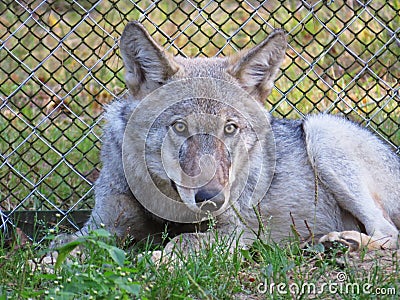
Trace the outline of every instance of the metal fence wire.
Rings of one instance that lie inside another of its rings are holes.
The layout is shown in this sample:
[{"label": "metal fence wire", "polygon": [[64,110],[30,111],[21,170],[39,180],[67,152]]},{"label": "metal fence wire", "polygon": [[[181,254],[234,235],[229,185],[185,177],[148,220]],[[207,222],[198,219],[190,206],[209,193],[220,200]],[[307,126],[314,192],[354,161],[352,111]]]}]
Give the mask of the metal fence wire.
[{"label": "metal fence wire", "polygon": [[209,0],[201,1],[187,0],[165,1],[91,0],[77,1],[3,0],[0,5],[0,226],[4,230],[17,222],[15,215],[21,211],[56,211],[52,226],[58,226],[67,220],[72,223],[71,212],[93,207],[93,185],[101,168],[99,161],[103,107],[117,97],[121,97],[126,91],[123,79],[123,66],[118,47],[119,38],[125,25],[132,20],[140,20],[155,39],[172,53],[187,56],[224,56],[259,43],[275,28],[284,28],[288,34],[289,48],[276,87],[269,98],[267,107],[277,117],[300,118],[309,113],[324,112],[344,115],[370,128],[400,153],[400,109],[399,105],[400,51],[400,0],[384,1],[377,0],[365,1],[297,1]]}]

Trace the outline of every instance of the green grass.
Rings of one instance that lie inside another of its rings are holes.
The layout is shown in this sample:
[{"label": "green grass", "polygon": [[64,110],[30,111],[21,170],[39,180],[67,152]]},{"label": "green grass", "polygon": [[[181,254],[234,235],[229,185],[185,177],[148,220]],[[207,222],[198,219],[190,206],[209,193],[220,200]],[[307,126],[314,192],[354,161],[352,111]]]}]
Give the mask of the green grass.
[{"label": "green grass", "polygon": [[[32,245],[15,243],[6,248],[0,248],[0,299],[130,299],[134,298],[147,299],[246,299],[294,299],[305,299],[312,297],[323,299],[338,297],[342,299],[396,299],[395,291],[398,295],[400,287],[398,254],[394,252],[386,252],[382,258],[378,253],[362,253],[352,256],[343,252],[340,248],[324,253],[321,244],[303,251],[296,241],[283,246],[256,241],[250,250],[238,249],[230,238],[217,238],[215,244],[204,246],[198,251],[185,255],[178,251],[176,260],[154,265],[150,257],[150,250],[160,249],[149,242],[129,248],[111,237],[105,230],[100,229],[72,244],[67,244],[59,252],[66,255],[78,244],[82,247],[72,256],[66,256],[66,260],[60,260],[59,266],[45,264],[29,265],[28,261],[38,257],[47,250],[42,246],[39,252]],[[384,297],[376,294],[378,287],[381,293],[388,293]],[[228,248],[234,248],[233,254]]]}]

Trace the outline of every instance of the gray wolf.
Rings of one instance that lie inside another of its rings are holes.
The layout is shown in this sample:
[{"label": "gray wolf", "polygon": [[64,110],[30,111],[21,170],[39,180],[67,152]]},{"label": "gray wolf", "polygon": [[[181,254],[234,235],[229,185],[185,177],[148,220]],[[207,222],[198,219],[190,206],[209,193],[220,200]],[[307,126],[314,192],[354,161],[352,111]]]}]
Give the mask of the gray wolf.
[{"label": "gray wolf", "polygon": [[[261,221],[269,231],[272,241],[282,241],[292,234],[293,222],[299,236],[306,238],[311,234],[320,237],[319,242],[338,241],[357,249],[366,246],[370,249],[390,249],[398,247],[398,231],[400,227],[400,158],[370,132],[356,124],[336,116],[322,114],[309,116],[302,120],[274,119],[264,108],[259,109],[270,125],[264,129],[265,138],[261,140],[261,148],[255,150],[255,136],[237,110],[207,99],[193,98],[167,108],[160,115],[154,116],[155,107],[148,106],[138,118],[154,118],[151,129],[140,136],[140,122],[130,118],[143,99],[165,86],[183,79],[197,78],[221,80],[236,86],[260,103],[269,95],[285,54],[287,42],[284,31],[276,30],[265,40],[253,48],[228,57],[214,58],[193,58],[173,57],[159,46],[139,23],[131,22],[126,26],[120,41],[120,48],[126,71],[125,79],[130,93],[128,97],[114,102],[107,108],[102,150],[102,170],[95,186],[95,205],[90,219],[79,234],[84,234],[101,224],[118,236],[129,234],[137,241],[152,236],[157,240],[166,227],[172,239],[165,247],[169,249],[178,243],[196,245],[210,234],[204,231],[204,222],[177,222],[152,213],[139,202],[128,183],[134,178],[135,189],[147,191],[149,186],[142,178],[143,167],[135,155],[131,155],[132,165],[124,170],[124,136],[134,130],[139,131],[136,142],[146,144],[146,167],[152,179],[164,194],[196,208],[212,199],[216,210],[232,195],[241,171],[240,165],[244,158],[238,147],[239,138],[247,149],[248,177],[236,202],[232,203],[216,216],[215,227],[221,235],[236,234],[241,245],[250,245],[254,240]],[[180,169],[189,176],[213,171],[207,183],[199,187],[185,187],[168,177],[161,161],[161,150],[179,160]],[[262,182],[264,193],[262,199],[253,206],[247,205],[254,189],[253,173],[260,172],[260,166],[270,160],[274,170],[262,169],[268,179]],[[148,194],[148,201],[159,203],[155,195]],[[200,115],[216,116],[218,120],[213,121]],[[238,99],[237,108],[247,109]],[[189,133],[194,127],[197,131],[195,135]],[[177,96],[170,93],[164,99]],[[178,151],[172,146],[176,144],[180,145]],[[264,149],[275,149],[271,153]],[[206,162],[200,159],[207,156]],[[192,117],[195,112],[199,117]]]}]

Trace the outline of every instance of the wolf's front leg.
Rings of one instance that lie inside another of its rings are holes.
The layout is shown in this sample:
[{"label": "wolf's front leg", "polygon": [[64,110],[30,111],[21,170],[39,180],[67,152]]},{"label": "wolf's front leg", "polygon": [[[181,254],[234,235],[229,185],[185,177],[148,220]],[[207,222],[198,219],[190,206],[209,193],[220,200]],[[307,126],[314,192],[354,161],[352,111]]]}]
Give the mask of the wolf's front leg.
[{"label": "wolf's front leg", "polygon": [[155,238],[154,242],[161,242],[161,234],[165,229],[163,223],[156,220],[148,215],[140,204],[130,192],[123,194],[109,194],[102,197],[97,197],[95,207],[92,212],[91,216],[89,220],[81,231],[83,234],[87,234],[90,230],[98,228],[101,226],[119,238],[122,238],[128,235],[138,241],[145,239],[149,236]]},{"label": "wolf's front leg", "polygon": [[103,227],[112,234],[119,238],[122,238],[129,235],[138,240],[144,238],[149,234],[155,231],[162,232],[162,226],[155,228],[158,224],[155,222],[150,223],[143,210],[143,209],[130,192],[128,193],[112,193],[97,195],[95,206],[86,224],[79,230],[72,234],[64,234],[58,235],[51,245],[52,249],[72,241],[81,236],[88,235],[93,230]]}]

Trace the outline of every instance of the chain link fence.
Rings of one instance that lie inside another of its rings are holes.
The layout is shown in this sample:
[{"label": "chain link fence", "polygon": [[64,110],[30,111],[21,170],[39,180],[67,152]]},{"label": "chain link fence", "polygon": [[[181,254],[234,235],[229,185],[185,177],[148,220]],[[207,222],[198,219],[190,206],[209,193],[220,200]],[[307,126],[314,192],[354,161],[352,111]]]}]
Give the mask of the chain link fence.
[{"label": "chain link fence", "polygon": [[[369,1],[295,1],[211,0],[201,1],[183,0],[169,1],[85,0],[11,1],[0,2],[0,227],[3,231],[11,225],[16,226],[19,218],[30,221],[17,212],[53,212],[44,225],[59,226],[69,223],[78,228],[71,213],[91,208],[93,204],[93,186],[101,167],[99,159],[103,107],[108,103],[126,93],[123,77],[123,67],[118,48],[118,40],[126,23],[131,20],[140,20],[156,40],[172,53],[187,56],[203,56],[228,55],[261,42],[273,28],[284,28],[288,33],[289,46],[281,74],[267,104],[269,110],[277,117],[300,118],[309,113],[324,112],[341,114],[366,126],[379,135],[399,153],[400,149],[400,108],[399,104],[400,52],[400,0],[386,1],[375,0]],[[40,217],[36,214],[30,225],[40,227]],[[34,237],[39,242],[45,236],[45,232]]]}]

